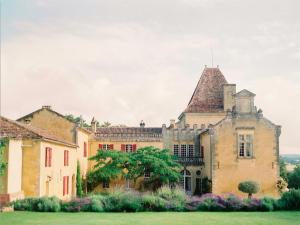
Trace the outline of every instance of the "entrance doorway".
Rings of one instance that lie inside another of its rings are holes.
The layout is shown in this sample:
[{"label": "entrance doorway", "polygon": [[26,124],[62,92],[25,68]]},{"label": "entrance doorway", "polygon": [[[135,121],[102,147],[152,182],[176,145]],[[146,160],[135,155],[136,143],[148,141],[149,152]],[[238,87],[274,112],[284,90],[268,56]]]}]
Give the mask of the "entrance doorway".
[{"label": "entrance doorway", "polygon": [[191,172],[187,170],[183,170],[182,172],[181,170],[182,179],[181,177],[180,185],[185,191],[188,194],[192,194],[192,185]]}]

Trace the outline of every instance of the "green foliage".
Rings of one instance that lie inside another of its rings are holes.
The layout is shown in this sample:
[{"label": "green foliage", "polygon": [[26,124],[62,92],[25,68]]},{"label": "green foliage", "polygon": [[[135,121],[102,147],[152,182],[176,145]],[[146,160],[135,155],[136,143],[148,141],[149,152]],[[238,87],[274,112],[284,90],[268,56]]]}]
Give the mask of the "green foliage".
[{"label": "green foliage", "polygon": [[287,210],[299,210],[300,208],[300,189],[291,189],[290,191],[286,192],[284,192],[278,202],[278,204],[279,208]]},{"label": "green foliage", "polygon": [[295,169],[292,172],[288,173],[288,188],[291,188],[300,189],[300,165],[297,165]]},{"label": "green foliage", "polygon": [[82,116],[75,116],[71,114],[68,114],[64,116],[66,119],[74,123],[82,125],[84,127],[90,127],[90,124],[86,123],[86,120],[83,119]]},{"label": "green foliage", "polygon": [[0,176],[2,176],[3,175],[5,170],[7,166],[7,163],[5,162],[4,155],[4,151],[8,141],[9,140],[5,138],[1,138],[3,139],[0,139]]},{"label": "green foliage", "polygon": [[152,194],[149,194],[142,196],[142,203],[144,210],[149,211],[166,211],[168,207],[168,201],[156,195]]},{"label": "green foliage", "polygon": [[130,155],[120,151],[106,151],[98,150],[96,155],[90,158],[90,160],[92,160],[96,161],[96,163],[93,168],[87,175],[87,182],[92,186],[96,186],[94,185],[98,182],[109,181],[115,179],[119,177],[123,177],[124,178],[126,174],[126,170],[125,169],[129,167],[130,161]]},{"label": "green foliage", "polygon": [[78,160],[77,162],[77,167],[76,182],[76,193],[78,197],[82,197],[83,193],[82,184],[82,180],[81,173],[80,164]]},{"label": "green foliage", "polygon": [[179,172],[182,166],[176,162],[173,157],[167,149],[160,149],[153,147],[145,147],[137,150],[137,152],[129,153],[118,151],[106,151],[98,150],[97,154],[89,159],[96,161],[96,163],[92,171],[88,175],[88,182],[91,186],[95,186],[97,182],[108,181],[118,178],[122,178],[136,181],[140,177],[144,176],[146,170],[150,172],[150,177],[147,182],[147,185],[153,185],[153,188],[156,189],[164,184],[178,182],[181,176]]},{"label": "green foliage", "polygon": [[56,197],[43,197],[41,198],[25,198],[27,199],[18,200],[12,203],[12,206],[13,204],[15,210],[20,211],[29,211],[48,212],[57,212],[61,210],[60,200]]},{"label": "green foliage", "polygon": [[288,181],[288,173],[286,168],[286,164],[283,158],[281,156],[279,160],[280,172],[280,177],[281,177],[286,181]]},{"label": "green foliage", "polygon": [[253,193],[254,194],[257,193],[259,190],[260,189],[259,184],[254,181],[246,181],[239,183],[238,188],[241,192],[248,193],[248,197],[251,198]]},{"label": "green foliage", "polygon": [[182,211],[185,209],[186,201],[187,198],[185,192],[181,189],[177,187],[171,189],[171,188],[167,186],[163,186],[157,190],[156,195],[161,198],[164,199],[169,202],[169,209],[176,211]]},{"label": "green foliage", "polygon": [[262,202],[261,209],[263,211],[271,211],[275,210],[277,204],[277,200],[273,198],[267,197],[263,197],[265,198],[261,199],[261,204]]}]

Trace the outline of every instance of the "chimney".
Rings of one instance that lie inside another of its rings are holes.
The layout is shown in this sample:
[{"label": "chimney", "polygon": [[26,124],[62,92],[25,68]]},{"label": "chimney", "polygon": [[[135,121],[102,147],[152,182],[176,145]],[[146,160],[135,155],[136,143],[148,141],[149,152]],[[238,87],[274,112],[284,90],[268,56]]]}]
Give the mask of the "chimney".
[{"label": "chimney", "polygon": [[176,128],[175,127],[175,121],[176,120],[172,119],[170,121],[170,127]]},{"label": "chimney", "polygon": [[234,94],[236,94],[236,84],[224,84],[223,87],[223,101],[224,111],[227,112],[227,110],[232,110],[233,106],[235,105],[235,101]]},{"label": "chimney", "polygon": [[146,127],[145,126],[145,122],[142,120],[141,119],[140,126],[142,128]]},{"label": "chimney", "polygon": [[44,109],[51,110],[51,106],[49,105],[45,105],[41,107],[43,108],[41,109]]},{"label": "chimney", "polygon": [[91,123],[92,132],[94,132],[95,133],[97,129],[97,122],[93,116]]}]

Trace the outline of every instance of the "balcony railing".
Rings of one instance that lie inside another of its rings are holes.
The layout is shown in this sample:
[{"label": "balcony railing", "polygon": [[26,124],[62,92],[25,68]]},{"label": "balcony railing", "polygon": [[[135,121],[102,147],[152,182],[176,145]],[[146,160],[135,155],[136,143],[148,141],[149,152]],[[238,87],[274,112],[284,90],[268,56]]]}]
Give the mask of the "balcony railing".
[{"label": "balcony railing", "polygon": [[180,163],[185,166],[196,166],[203,165],[204,163],[204,162],[203,158],[198,156],[198,157],[196,156],[194,157],[178,157],[176,161]]}]

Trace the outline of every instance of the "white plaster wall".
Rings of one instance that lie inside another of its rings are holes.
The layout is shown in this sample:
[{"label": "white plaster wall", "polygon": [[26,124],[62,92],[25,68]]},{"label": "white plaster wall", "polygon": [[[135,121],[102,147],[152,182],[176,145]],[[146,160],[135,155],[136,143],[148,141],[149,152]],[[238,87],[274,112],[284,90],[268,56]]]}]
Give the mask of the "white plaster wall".
[{"label": "white plaster wall", "polygon": [[21,191],[22,175],[22,140],[14,140],[10,139],[9,141],[8,162],[8,176],[7,189],[7,193],[14,193],[19,192]]}]

